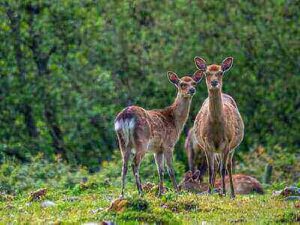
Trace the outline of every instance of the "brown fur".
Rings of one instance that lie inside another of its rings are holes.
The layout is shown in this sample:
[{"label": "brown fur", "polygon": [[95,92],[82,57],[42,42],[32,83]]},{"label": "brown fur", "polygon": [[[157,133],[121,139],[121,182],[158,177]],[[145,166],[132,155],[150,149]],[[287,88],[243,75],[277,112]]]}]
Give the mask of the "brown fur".
[{"label": "brown fur", "polygon": [[206,157],[204,151],[202,151],[199,145],[195,139],[193,128],[191,128],[188,133],[187,137],[185,141],[185,148],[188,160],[189,170],[192,170],[190,171],[194,172],[197,170],[199,170],[200,174],[199,178],[202,182],[203,178],[203,177],[207,169],[207,164]]},{"label": "brown fur", "polygon": [[[207,161],[205,153],[201,148],[199,144],[198,144],[194,134],[193,128],[192,127],[189,131],[185,141],[185,149],[187,156],[188,160],[189,170],[193,172],[199,170],[200,174],[199,178],[202,182],[205,174],[207,170]],[[234,158],[232,164],[233,168],[234,168],[235,164]],[[219,173],[220,168],[216,168]],[[218,166],[217,163],[218,163],[216,160],[216,167]]]},{"label": "brown fur", "polygon": [[209,184],[210,182],[209,193],[214,186],[215,176],[215,168],[214,163],[216,158],[220,164],[222,180],[222,186],[223,194],[226,194],[225,179],[225,173],[227,168],[229,174],[231,186],[231,197],[234,198],[234,186],[232,182],[232,159],[235,149],[242,141],[244,133],[244,125],[236,104],[232,97],[222,93],[222,80],[224,72],[230,69],[232,62],[232,58],[226,58],[219,67],[218,71],[214,69],[212,73],[212,68],[217,66],[213,65],[206,67],[205,61],[197,56],[195,60],[197,68],[206,68],[205,74],[208,91],[208,97],[204,102],[195,120],[193,129],[195,133],[195,137],[201,149],[203,149],[206,155],[209,171]]},{"label": "brown fur", "polygon": [[146,110],[137,106],[131,106],[126,108],[118,114],[115,121],[115,125],[119,143],[119,147],[122,154],[123,161],[122,176],[122,197],[124,193],[125,179],[127,171],[127,166],[130,154],[134,153],[133,163],[132,164],[133,170],[136,180],[137,187],[140,194],[142,193],[142,188],[139,173],[140,164],[146,152],[150,152],[154,153],[155,159],[157,166],[160,180],[159,187],[159,194],[162,194],[163,190],[163,160],[165,158],[168,171],[174,187],[177,191],[177,184],[175,179],[175,175],[172,163],[173,150],[185,123],[188,117],[192,97],[195,92],[195,87],[196,83],[201,81],[202,77],[202,73],[196,72],[193,77],[184,77],[179,79],[175,73],[169,72],[169,80],[177,87],[178,93],[176,98],[173,104],[165,109],[151,110]]},{"label": "brown fur", "polygon": [[[245,194],[250,194],[254,192],[261,194],[265,193],[264,192],[263,188],[259,181],[253,177],[247,175],[241,174],[232,175],[234,187],[236,191],[236,194],[247,195]],[[195,192],[200,193],[206,191],[209,185],[200,181],[197,179],[197,175],[193,174],[190,170],[185,175],[183,181],[179,184],[179,188],[183,190]],[[222,186],[222,181],[221,179],[217,179],[215,185],[215,187],[219,190],[221,190]],[[229,176],[225,176],[225,184],[228,189],[230,186]]]}]

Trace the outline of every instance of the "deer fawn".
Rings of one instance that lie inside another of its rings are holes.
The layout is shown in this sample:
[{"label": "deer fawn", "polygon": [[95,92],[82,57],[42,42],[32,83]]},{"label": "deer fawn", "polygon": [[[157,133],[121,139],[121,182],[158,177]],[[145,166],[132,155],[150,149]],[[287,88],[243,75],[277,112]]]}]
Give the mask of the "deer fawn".
[{"label": "deer fawn", "polygon": [[[238,194],[244,195],[254,193],[263,194],[264,192],[263,188],[259,181],[253,177],[247,175],[241,174],[232,175],[234,187],[237,195]],[[208,184],[201,181],[200,180],[200,172],[201,171],[197,170],[193,173],[192,171],[188,171],[184,176],[183,180],[180,182],[179,187],[182,191],[183,190],[199,193],[203,192],[208,189]],[[219,192],[221,188],[221,180],[217,178],[215,185],[217,189],[217,192]],[[225,183],[226,187],[229,187],[229,178],[227,175],[225,178]]]},{"label": "deer fawn", "polygon": [[206,157],[204,151],[202,151],[199,145],[195,139],[193,128],[192,127],[189,131],[185,141],[185,150],[187,155],[189,168],[190,171],[194,172],[198,170],[199,170],[199,178],[201,181],[202,182],[203,181],[203,177],[207,170],[207,164]]},{"label": "deer fawn", "polygon": [[175,85],[178,91],[177,96],[173,104],[165,109],[155,110],[146,110],[137,106],[131,106],[126,108],[117,115],[115,122],[115,128],[119,142],[119,146],[122,156],[123,161],[122,170],[122,186],[121,197],[124,197],[125,179],[127,171],[127,166],[131,153],[134,153],[132,167],[135,178],[138,191],[141,196],[142,192],[142,188],[139,173],[140,164],[146,152],[153,152],[157,166],[159,178],[159,195],[161,195],[163,191],[163,182],[164,160],[165,157],[169,175],[176,191],[178,190],[172,163],[173,153],[174,147],[185,124],[188,117],[192,98],[196,91],[195,87],[201,80],[203,75],[202,71],[198,71],[191,77],[185,76],[180,79],[174,72],[168,72],[167,74],[170,82]]},{"label": "deer fawn", "polygon": [[215,167],[214,162],[217,161],[220,163],[220,168],[222,180],[222,194],[226,196],[225,177],[226,169],[228,169],[231,193],[231,198],[235,198],[234,187],[232,177],[232,159],[235,150],[242,141],[244,134],[244,125],[236,104],[231,96],[222,93],[222,81],[224,73],[228,71],[231,67],[233,62],[233,58],[229,57],[224,60],[220,66],[215,64],[207,66],[205,60],[199,57],[195,57],[194,59],[196,66],[199,70],[204,72],[208,91],[208,97],[204,102],[196,117],[193,128],[194,129],[195,137],[200,147],[206,155],[209,173],[209,183],[208,192],[210,194],[215,182]]}]

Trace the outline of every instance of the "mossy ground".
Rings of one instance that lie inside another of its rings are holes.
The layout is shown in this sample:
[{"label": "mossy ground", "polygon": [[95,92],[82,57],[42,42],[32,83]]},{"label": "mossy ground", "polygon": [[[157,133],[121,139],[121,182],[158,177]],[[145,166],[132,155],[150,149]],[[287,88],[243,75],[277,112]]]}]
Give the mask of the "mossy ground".
[{"label": "mossy ground", "polygon": [[[107,210],[113,200],[117,198],[120,190],[119,186],[112,183],[104,184],[95,188],[92,184],[81,185],[71,190],[59,190],[49,189],[46,195],[41,200],[30,202],[27,194],[17,196],[12,199],[8,197],[0,199],[0,224],[74,224],[89,222],[113,221],[119,224],[138,224],[142,222],[148,223],[175,224],[200,224],[205,221],[209,224],[228,224],[232,223],[243,224],[251,224],[296,223],[300,221],[300,213],[299,202],[289,202],[277,197],[272,197],[270,192],[264,195],[258,195],[238,196],[234,201],[227,197],[221,197],[217,195],[200,195],[183,192],[176,194],[169,190],[163,197],[156,197],[154,192],[147,193],[141,198],[137,196],[135,188],[132,184],[128,185],[126,198],[129,203],[119,212]],[[55,202],[55,206],[45,208],[41,207],[41,201],[48,200]]]}]

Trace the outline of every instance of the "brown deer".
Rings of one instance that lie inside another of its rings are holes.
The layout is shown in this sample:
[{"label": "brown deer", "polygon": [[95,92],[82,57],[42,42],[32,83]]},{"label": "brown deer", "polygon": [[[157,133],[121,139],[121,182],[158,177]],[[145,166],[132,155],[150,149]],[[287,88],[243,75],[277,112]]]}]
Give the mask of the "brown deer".
[{"label": "brown deer", "polygon": [[214,162],[218,160],[221,173],[222,183],[222,189],[223,195],[226,195],[225,178],[226,169],[228,169],[231,193],[231,198],[235,198],[234,187],[232,177],[232,159],[235,150],[239,145],[243,139],[244,133],[244,124],[235,102],[231,96],[222,93],[222,81],[224,73],[228,71],[231,67],[233,62],[233,58],[229,57],[224,60],[220,66],[215,64],[207,66],[205,60],[199,57],[195,57],[194,59],[196,66],[199,70],[204,72],[208,91],[208,97],[204,102],[196,117],[193,128],[197,142],[206,155],[209,173],[209,183],[208,192],[210,194],[215,182],[215,167]]},{"label": "brown deer", "polygon": [[202,182],[203,181],[203,177],[205,174],[207,170],[207,165],[206,156],[204,152],[205,151],[202,151],[199,145],[195,139],[193,128],[192,127],[189,131],[185,141],[185,150],[187,155],[189,168],[190,171],[194,172],[197,170],[199,170],[199,178],[201,181]]},{"label": "brown deer", "polygon": [[131,106],[126,108],[119,113],[115,120],[115,128],[123,161],[122,170],[122,186],[121,197],[124,197],[125,179],[127,171],[127,166],[131,153],[134,153],[132,167],[135,178],[138,191],[141,196],[142,192],[142,187],[139,172],[141,162],[146,152],[153,152],[157,166],[159,178],[159,195],[162,195],[163,189],[164,157],[167,165],[169,175],[176,191],[178,190],[172,163],[174,147],[185,124],[188,117],[192,98],[196,91],[196,84],[200,82],[202,78],[202,71],[197,71],[192,77],[188,76],[185,76],[180,79],[174,72],[169,72],[167,73],[169,80],[178,90],[177,96],[173,104],[165,109],[151,110],[146,110],[137,106]]},{"label": "brown deer", "polygon": [[[248,175],[242,174],[236,174],[232,176],[233,180],[234,188],[236,192],[236,194],[239,194],[244,195],[254,193],[263,194],[264,192],[263,188],[259,181],[253,177]],[[206,191],[209,185],[206,183],[204,183],[199,180],[200,172],[201,171],[197,170],[193,173],[192,171],[188,171],[184,176],[183,180],[180,182],[179,187],[182,190],[198,193],[201,193]],[[217,179],[215,185],[215,187],[218,189],[215,191],[219,192],[221,189],[221,185],[222,181],[219,179]],[[230,184],[228,175],[225,178],[225,182],[226,188],[228,188]]]},{"label": "brown deer", "polygon": [[[205,174],[207,170],[207,161],[205,153],[201,148],[196,139],[195,138],[194,131],[192,127],[189,131],[185,141],[185,149],[187,156],[188,160],[189,170],[193,172],[198,171],[199,171],[199,179],[202,183],[203,181],[203,177]],[[232,163],[234,169],[235,162],[234,159]],[[220,172],[220,168],[216,168],[219,172]]]}]

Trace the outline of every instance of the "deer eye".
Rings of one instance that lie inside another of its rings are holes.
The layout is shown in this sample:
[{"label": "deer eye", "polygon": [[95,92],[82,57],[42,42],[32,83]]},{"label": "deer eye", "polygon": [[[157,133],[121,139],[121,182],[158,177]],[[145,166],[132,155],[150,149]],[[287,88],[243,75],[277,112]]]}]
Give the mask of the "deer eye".
[{"label": "deer eye", "polygon": [[182,83],[180,85],[181,88],[185,88],[187,85],[188,84]]},{"label": "deer eye", "polygon": [[192,82],[192,85],[195,86],[196,84],[196,82]]}]

